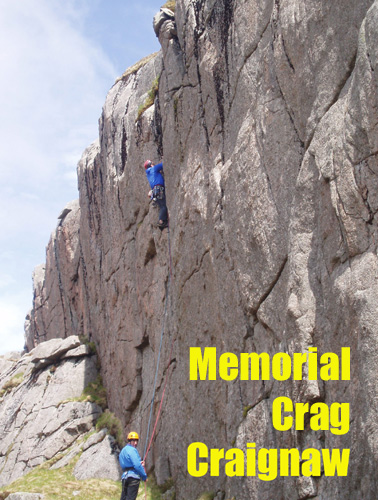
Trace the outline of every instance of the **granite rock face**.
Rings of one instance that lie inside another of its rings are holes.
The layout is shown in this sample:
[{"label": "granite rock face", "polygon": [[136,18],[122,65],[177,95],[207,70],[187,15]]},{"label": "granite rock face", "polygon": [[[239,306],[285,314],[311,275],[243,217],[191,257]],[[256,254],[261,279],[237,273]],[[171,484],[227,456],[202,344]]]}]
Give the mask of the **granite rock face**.
[{"label": "granite rock face", "polygon": [[33,308],[26,318],[25,327],[26,348],[30,350],[41,342],[55,338],[75,334],[80,331],[82,321],[83,307],[81,294],[84,290],[83,281],[80,265],[79,219],[80,209],[78,199],[68,204],[58,217],[59,222],[48,243],[46,254],[46,264],[38,266],[35,270],[33,276],[34,295],[33,302]]},{"label": "granite rock face", "polygon": [[[85,448],[86,453],[105,438],[104,432],[100,433],[101,439],[90,438],[84,446],[82,438],[86,433],[93,432],[95,424],[102,411],[96,404],[86,401],[77,401],[88,384],[95,381],[98,374],[96,363],[96,356],[85,350],[78,352],[77,345],[80,344],[78,337],[69,337],[65,339],[54,339],[41,343],[29,353],[16,360],[4,371],[0,372],[0,487],[7,485],[25,474],[34,467],[54,457],[67,456],[72,459]],[[102,449],[101,458],[92,459],[92,468],[96,467],[96,477],[119,479],[120,474],[115,447],[106,442]],[[87,470],[87,477],[92,477]]]},{"label": "granite rock face", "polygon": [[119,450],[114,440],[111,436],[101,436],[102,440],[87,447],[83,446],[84,452],[79,459],[75,467],[74,472],[75,477],[81,480],[93,478],[100,478],[111,479],[115,481],[119,481],[122,473],[118,459]]},{"label": "granite rock face", "polygon": [[[99,139],[85,151],[78,167],[80,204],[64,216],[49,245],[44,273],[38,271],[33,309],[28,319],[27,347],[49,338],[83,334],[96,342],[111,408],[123,421],[127,430],[138,429],[144,441],[163,323],[165,332],[155,405],[160,401],[170,359],[172,371],[158,431],[146,467],[154,465],[159,484],[173,477],[178,499],[195,499],[201,492],[213,490],[217,498],[347,499],[376,499],[378,455],[377,341],[378,261],[377,255],[378,153],[378,1],[369,0],[336,2],[196,0],[177,0],[174,17],[156,17],[155,26],[163,51],[124,75],[109,91],[100,121]],[[253,441],[261,448],[351,448],[348,477],[279,477],[272,482],[253,477],[191,477],[186,471],[186,449],[194,440],[206,443],[209,448],[243,447]],[[351,382],[296,381],[189,381],[189,347],[217,347],[218,352],[306,353],[310,347],[339,354],[341,347],[351,347]],[[271,416],[273,399],[284,394],[296,402],[351,403],[350,431],[343,435],[311,430],[280,432],[273,428]],[[148,186],[143,169],[145,159],[159,160],[163,155],[171,233],[156,229],[157,214],[147,199]],[[158,76],[160,86],[153,105],[141,111]],[[165,316],[166,291],[170,297]]]}]

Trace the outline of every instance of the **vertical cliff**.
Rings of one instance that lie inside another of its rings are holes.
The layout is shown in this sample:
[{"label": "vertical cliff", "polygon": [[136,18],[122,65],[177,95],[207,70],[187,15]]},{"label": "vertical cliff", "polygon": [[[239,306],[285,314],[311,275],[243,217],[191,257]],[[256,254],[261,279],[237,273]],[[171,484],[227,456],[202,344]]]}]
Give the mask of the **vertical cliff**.
[{"label": "vertical cliff", "polygon": [[[170,384],[150,458],[160,483],[173,476],[178,499],[194,499],[203,490],[214,490],[218,498],[375,499],[377,487],[377,321],[378,275],[377,242],[377,122],[378,3],[370,0],[335,2],[317,0],[308,5],[296,0],[233,1],[229,0],[177,0],[174,26],[170,18],[157,27],[162,50],[125,73],[109,92],[100,121],[99,140],[86,150],[78,166],[80,200],[61,219],[48,247],[46,267],[36,272],[34,306],[27,323],[27,347],[48,338],[82,333],[97,343],[110,406],[129,428],[138,428],[145,435],[168,284],[170,297],[156,403],[161,397],[171,341],[175,339]],[[191,477],[186,470],[186,448],[194,441],[205,442],[209,448],[244,447],[247,440],[265,448],[351,448],[349,476],[309,478],[279,477],[269,483],[253,477]],[[298,381],[274,382],[226,381],[189,382],[189,348],[213,346],[221,352],[306,352],[316,346],[319,352],[339,352],[342,346],[351,346],[351,382]],[[344,435],[312,430],[280,432],[272,428],[272,400],[284,394],[296,402],[350,402],[352,428]],[[170,220],[170,236],[156,228],[157,214],[149,204],[143,162],[147,157],[157,161],[163,155]],[[169,242],[172,256],[172,279],[169,283]],[[155,105],[146,107],[152,95]]]}]

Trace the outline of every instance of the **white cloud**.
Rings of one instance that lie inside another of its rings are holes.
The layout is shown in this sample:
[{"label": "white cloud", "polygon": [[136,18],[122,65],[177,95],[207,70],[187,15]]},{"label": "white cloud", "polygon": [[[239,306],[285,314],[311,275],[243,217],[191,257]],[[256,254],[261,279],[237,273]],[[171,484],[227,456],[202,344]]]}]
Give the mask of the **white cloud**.
[{"label": "white cloud", "polygon": [[[72,15],[64,11],[59,0],[17,0],[17,2],[4,1],[0,3],[2,11],[0,19],[0,45],[7,48],[0,56],[2,75],[0,82],[0,106],[3,114],[7,119],[0,122],[1,151],[1,167],[0,179],[2,183],[12,181],[15,175],[34,186],[39,184],[39,177],[43,176],[45,181],[54,175],[59,175],[60,157],[67,151],[75,151],[84,147],[97,136],[97,121],[109,82],[117,73],[103,52],[77,31],[72,23]],[[79,138],[69,131],[74,124],[79,124]],[[70,2],[71,8],[75,4],[80,5],[84,2]]]},{"label": "white cloud", "polygon": [[7,274],[5,274],[0,277],[0,290],[8,288],[10,286],[15,284],[15,280],[14,279],[11,275]]},{"label": "white cloud", "polygon": [[26,293],[24,297],[18,296],[1,297],[0,300],[0,355],[12,351],[22,351],[24,346],[24,323],[27,310],[23,309],[26,300]]},{"label": "white cloud", "polygon": [[1,69],[0,90],[0,241],[2,252],[0,259],[0,352],[23,348],[23,321],[32,301],[31,273],[34,267],[44,260],[45,247],[62,208],[71,200],[77,198],[76,166],[84,149],[98,136],[97,125],[106,93],[118,74],[102,48],[84,35],[85,17],[93,6],[97,5],[98,0],[0,0],[0,65]]},{"label": "white cloud", "polygon": [[[111,0],[0,0],[0,69],[0,259],[0,352],[22,349],[24,318],[32,303],[32,272],[34,267],[45,260],[45,248],[56,225],[59,213],[68,202],[78,197],[77,189],[76,166],[83,151],[98,137],[97,124],[107,92],[117,77],[140,58],[158,49],[158,43],[152,28],[152,17],[163,2],[156,0],[135,1]],[[112,63],[116,60],[117,70]]]}]

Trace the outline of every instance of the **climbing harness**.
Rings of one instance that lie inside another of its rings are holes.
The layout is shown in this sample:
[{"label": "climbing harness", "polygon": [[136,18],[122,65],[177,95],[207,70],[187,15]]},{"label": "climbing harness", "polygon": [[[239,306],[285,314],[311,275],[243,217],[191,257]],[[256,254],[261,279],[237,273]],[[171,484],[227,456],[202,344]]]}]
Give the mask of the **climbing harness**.
[{"label": "climbing harness", "polygon": [[165,190],[164,186],[160,185],[156,185],[152,190],[152,196],[154,201],[157,200],[161,200],[164,198],[165,194]]}]

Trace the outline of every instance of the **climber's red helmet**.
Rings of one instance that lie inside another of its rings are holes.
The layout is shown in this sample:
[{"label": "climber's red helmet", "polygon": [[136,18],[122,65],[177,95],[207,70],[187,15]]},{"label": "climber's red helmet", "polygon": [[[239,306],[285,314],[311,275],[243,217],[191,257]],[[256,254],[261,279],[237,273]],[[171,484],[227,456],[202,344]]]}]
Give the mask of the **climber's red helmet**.
[{"label": "climber's red helmet", "polygon": [[145,160],[144,167],[146,169],[147,169],[151,167],[152,166],[152,162],[151,160],[147,160],[146,162]]}]

